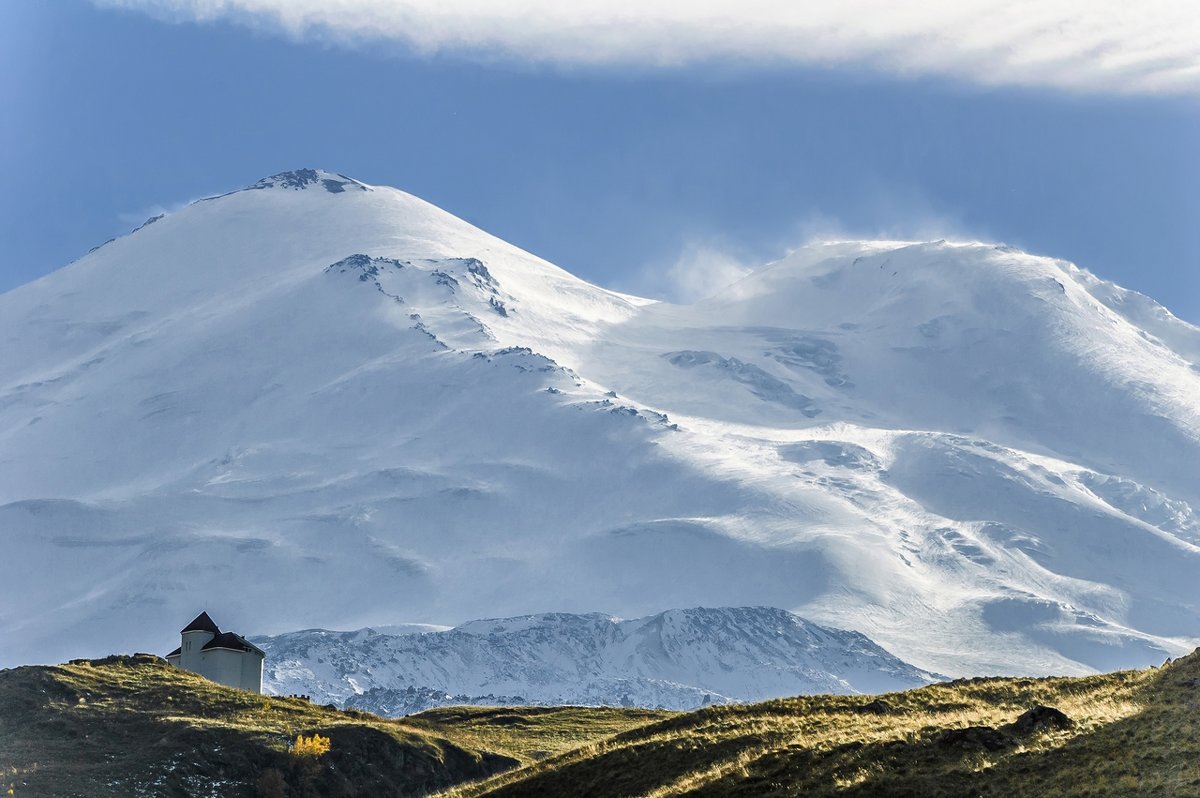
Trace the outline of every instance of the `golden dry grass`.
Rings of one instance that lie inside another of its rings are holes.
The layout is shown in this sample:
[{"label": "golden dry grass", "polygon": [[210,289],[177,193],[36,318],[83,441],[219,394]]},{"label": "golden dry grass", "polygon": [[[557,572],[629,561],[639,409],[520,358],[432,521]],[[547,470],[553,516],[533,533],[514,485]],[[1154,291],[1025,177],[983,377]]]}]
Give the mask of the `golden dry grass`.
[{"label": "golden dry grass", "polygon": [[405,722],[415,728],[450,735],[459,743],[507,755],[527,764],[576,749],[585,744],[665,718],[679,714],[660,710],[565,706],[561,707],[454,707],[434,709],[406,718]]},{"label": "golden dry grass", "polygon": [[[56,666],[19,668],[0,672],[0,796],[11,787],[16,796],[255,795],[255,784],[267,770],[280,771],[293,795],[419,795],[518,765],[645,722],[653,713],[617,710],[598,712],[568,708],[530,711],[520,723],[497,724],[497,709],[448,710],[443,716],[390,720],[365,713],[314,706],[306,700],[265,696],[224,687],[146,655]],[[329,738],[330,752],[301,765],[288,751],[298,736]]]},{"label": "golden dry grass", "polygon": [[[884,715],[862,711],[870,698],[829,696],[801,697],[748,706],[718,707],[662,720],[536,764],[443,792],[445,798],[496,796],[575,795],[651,798],[674,796],[999,796],[1200,796],[1200,655],[1191,655],[1171,667],[1067,679],[977,679],[937,685],[882,697],[891,709]],[[1020,733],[1010,726],[1022,712],[1036,705],[1056,706],[1074,721],[1072,728]],[[946,733],[970,727],[985,727],[982,732]]]},{"label": "golden dry grass", "polygon": [[[667,798],[674,796],[1008,797],[1200,796],[1200,653],[1177,661],[1169,668],[1128,671],[1083,678],[965,680],[884,696],[885,712],[869,712],[871,696],[809,696],[683,713],[570,707],[446,708],[395,721],[314,706],[299,699],[270,698],[222,687],[148,658],[0,672],[0,796],[12,785],[15,795],[254,795],[256,779],[273,768],[287,778],[288,795],[437,795],[447,798],[583,795],[599,798]],[[1020,731],[1011,725],[1022,712],[1036,705],[1056,706],[1074,721],[1069,728]],[[331,739],[330,753],[289,770],[288,741],[316,733]]]}]

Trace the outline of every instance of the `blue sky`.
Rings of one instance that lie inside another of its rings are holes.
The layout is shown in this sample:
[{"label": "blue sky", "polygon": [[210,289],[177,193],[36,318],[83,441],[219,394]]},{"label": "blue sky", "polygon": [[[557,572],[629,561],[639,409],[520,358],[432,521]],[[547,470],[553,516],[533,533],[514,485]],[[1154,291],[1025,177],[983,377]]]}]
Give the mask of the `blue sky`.
[{"label": "blue sky", "polygon": [[[818,64],[783,49],[766,59],[744,58],[734,51],[692,59],[649,41],[626,53],[624,40],[579,59],[538,42],[563,40],[551,26],[531,40],[515,16],[507,40],[460,27],[445,33],[416,17],[425,39],[390,32],[370,36],[325,19],[315,26],[256,9],[272,0],[239,0],[250,10],[197,21],[185,0],[110,1],[139,8],[98,7],[80,0],[45,3],[19,0],[0,7],[0,151],[8,188],[0,194],[0,291],[36,279],[161,210],[283,170],[313,165],[405,189],[602,286],[684,297],[729,270],[765,262],[810,238],[827,235],[984,238],[1063,258],[1158,299],[1183,318],[1200,323],[1200,91],[1188,85],[1164,91],[1142,72],[1106,90],[1105,77],[1065,68],[1011,74],[951,52],[928,68],[917,57],[883,62],[872,54],[830,52]],[[750,29],[739,36],[759,51],[773,42]],[[486,38],[458,49],[440,44],[479,35]]]}]

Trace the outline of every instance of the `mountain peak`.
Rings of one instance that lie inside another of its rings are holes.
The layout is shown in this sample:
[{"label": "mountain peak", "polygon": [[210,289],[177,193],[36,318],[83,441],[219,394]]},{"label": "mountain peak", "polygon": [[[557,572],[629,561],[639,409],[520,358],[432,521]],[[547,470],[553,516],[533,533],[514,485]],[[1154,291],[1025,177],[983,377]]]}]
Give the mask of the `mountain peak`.
[{"label": "mountain peak", "polygon": [[[1153,303],[1058,261],[977,244],[840,243],[798,251],[693,306],[651,302],[598,288],[412,195],[321,170],[303,168],[185,208],[0,299],[0,544],[14,561],[50,562],[49,571],[5,573],[0,598],[0,664],[78,656],[90,645],[148,647],[206,596],[240,585],[228,613],[254,613],[253,627],[365,624],[392,613],[424,621],[516,616],[534,606],[605,610],[635,619],[661,607],[770,605],[865,634],[916,665],[945,672],[1077,672],[1159,661],[1200,637],[1200,489],[1194,476],[1200,455],[1200,334]],[[789,622],[732,611],[716,628],[796,631]],[[647,630],[649,645],[702,624],[683,612]],[[183,590],[161,574],[189,573]]]},{"label": "mountain peak", "polygon": [[305,168],[283,172],[263,178],[246,188],[249,190],[274,189],[304,190],[312,186],[319,186],[331,193],[341,193],[349,189],[355,189],[363,191],[371,191],[369,187],[358,181],[344,175],[319,169]]}]

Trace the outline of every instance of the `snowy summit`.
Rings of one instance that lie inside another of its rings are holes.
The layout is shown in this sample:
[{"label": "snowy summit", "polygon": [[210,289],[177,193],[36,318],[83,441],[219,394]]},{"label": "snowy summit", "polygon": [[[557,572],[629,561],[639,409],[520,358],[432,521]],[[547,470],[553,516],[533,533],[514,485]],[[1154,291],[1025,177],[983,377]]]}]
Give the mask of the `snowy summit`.
[{"label": "snowy summit", "polygon": [[473,618],[555,611],[637,617],[685,606],[771,606],[866,635],[902,660],[939,673],[1077,673],[1153,662],[1196,645],[1200,625],[1200,332],[1153,302],[1067,263],[981,243],[843,242],[808,246],[693,305],[670,305],[601,289],[403,192],[319,170],[296,170],[167,215],[0,299],[0,667],[96,653],[116,645],[154,651],[189,608],[211,596],[264,631],[414,622],[455,624]]}]

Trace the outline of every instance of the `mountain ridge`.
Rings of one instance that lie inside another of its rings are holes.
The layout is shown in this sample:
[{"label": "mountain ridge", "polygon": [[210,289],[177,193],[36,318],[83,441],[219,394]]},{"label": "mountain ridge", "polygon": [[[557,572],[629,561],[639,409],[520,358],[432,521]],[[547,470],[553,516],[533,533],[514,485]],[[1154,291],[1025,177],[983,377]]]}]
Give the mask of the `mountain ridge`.
[{"label": "mountain ridge", "polygon": [[[214,596],[247,633],[402,622],[452,624],[485,614],[610,610],[632,618],[669,606],[777,606],[832,627],[857,629],[909,663],[942,673],[1079,673],[1158,661],[1200,640],[1198,517],[1200,424],[1197,330],[1154,303],[1061,262],[980,243],[847,242],[809,246],[690,307],[649,301],[595,287],[406,193],[316,170],[190,205],[0,299],[0,544],[15,555],[1,568],[0,663],[59,660],[122,644],[141,649],[165,646],[180,618]],[[17,565],[46,562],[44,574]]]},{"label": "mountain ridge", "polygon": [[680,711],[720,703],[756,701],[802,693],[878,693],[924,685],[939,677],[905,664],[857,633],[823,627],[776,608],[681,608],[630,620],[600,614],[543,613],[519,617],[475,620],[444,631],[390,635],[364,629],[348,632],[309,630],[253,639],[268,654],[264,685],[275,694],[306,693],[318,703],[333,703],[386,715],[409,714],[436,706],[460,704],[639,706]]}]

